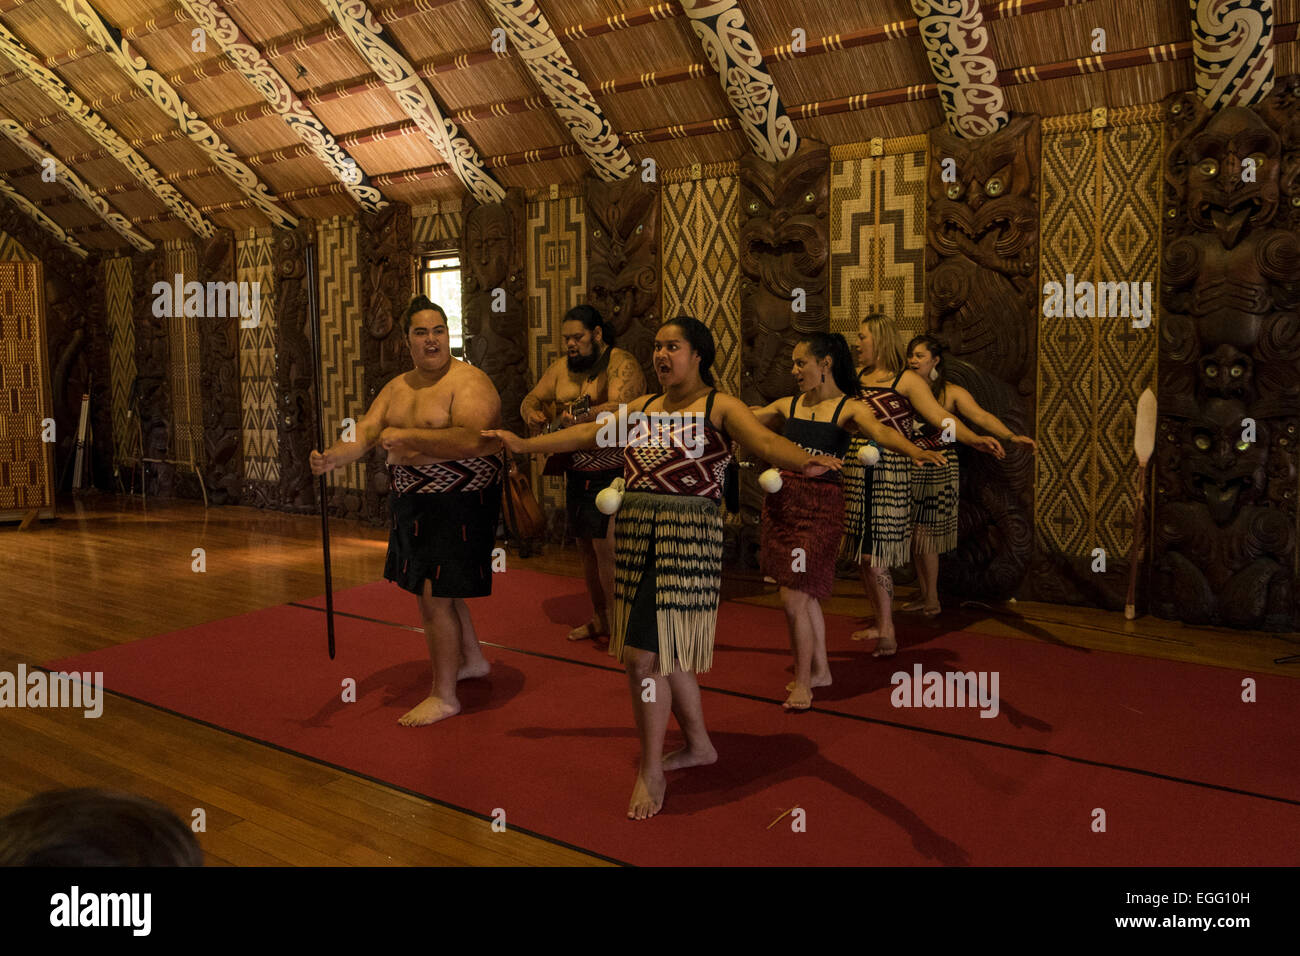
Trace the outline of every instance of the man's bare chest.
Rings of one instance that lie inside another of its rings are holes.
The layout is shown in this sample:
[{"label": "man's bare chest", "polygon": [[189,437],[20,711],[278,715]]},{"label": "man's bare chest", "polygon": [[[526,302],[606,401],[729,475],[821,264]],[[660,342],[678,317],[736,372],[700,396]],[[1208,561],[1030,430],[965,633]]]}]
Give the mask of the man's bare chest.
[{"label": "man's bare chest", "polygon": [[390,427],[409,428],[443,428],[451,425],[451,410],[453,391],[451,384],[445,380],[434,385],[415,388],[401,380],[390,397],[385,423]]}]

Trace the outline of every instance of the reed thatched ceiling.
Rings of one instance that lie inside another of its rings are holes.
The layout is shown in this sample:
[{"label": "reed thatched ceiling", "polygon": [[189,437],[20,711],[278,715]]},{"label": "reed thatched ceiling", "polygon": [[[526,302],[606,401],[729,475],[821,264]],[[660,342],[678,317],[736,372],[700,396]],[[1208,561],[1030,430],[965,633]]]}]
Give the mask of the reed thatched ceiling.
[{"label": "reed thatched ceiling", "polygon": [[[271,222],[240,187],[89,36],[68,11],[91,5],[210,127],[244,168],[295,218],[321,218],[358,212],[358,199],[238,72],[212,36],[204,53],[192,50],[194,23],[186,0],[0,0],[0,24],[180,194],[169,202],[44,90],[6,56],[0,58],[0,115],[15,120],[152,241],[193,236],[184,203],[210,224],[242,230]],[[680,5],[639,0],[536,0],[574,66],[635,164],[652,156],[661,169],[736,160],[750,147]],[[944,122],[939,101],[932,96],[908,102],[900,92],[935,82],[916,31],[826,53],[813,49],[818,39],[915,19],[907,0],[740,0],[746,21],[799,135],[837,144],[922,132]],[[419,68],[435,100],[502,187],[576,183],[592,168],[514,47],[499,55],[490,49],[496,19],[487,0],[370,0],[370,7],[401,54]],[[217,5],[261,53],[384,198],[416,205],[466,196],[466,187],[341,30],[322,0],[217,0]],[[1010,110],[1050,115],[1148,103],[1195,84],[1191,58],[1037,82],[1013,82],[1006,71],[1090,56],[1094,28],[1105,29],[1108,52],[1191,40],[1187,0],[1073,0],[1072,5],[1026,13],[986,0],[982,6]],[[88,248],[130,250],[124,238],[57,182],[43,181],[40,164],[7,139],[0,139],[0,175]],[[897,102],[816,116],[809,105],[892,90]],[[1299,69],[1293,30],[1275,47],[1278,77]],[[1275,0],[1273,21],[1278,28],[1300,19],[1300,0]],[[810,52],[796,57],[776,56],[798,27],[806,31]],[[688,136],[676,127],[722,119],[730,128]]]}]

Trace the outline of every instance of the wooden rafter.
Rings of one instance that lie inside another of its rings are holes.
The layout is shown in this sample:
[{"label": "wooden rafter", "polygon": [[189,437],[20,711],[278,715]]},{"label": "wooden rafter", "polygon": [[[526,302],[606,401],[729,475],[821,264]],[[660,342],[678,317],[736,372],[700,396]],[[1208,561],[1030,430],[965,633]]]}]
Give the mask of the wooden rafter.
[{"label": "wooden rafter", "polygon": [[1010,121],[994,60],[989,54],[989,38],[979,0],[912,0],[913,9],[917,12],[920,34],[932,72],[935,77],[948,128],[956,136],[974,138],[994,133]]},{"label": "wooden rafter", "polygon": [[0,23],[0,52],[18,67],[22,74],[58,105],[75,121],[82,131],[98,142],[142,184],[195,232],[207,238],[215,234],[215,228],[132,147],[56,75],[40,64],[30,50],[4,25]]},{"label": "wooden rafter", "polygon": [[560,118],[601,179],[610,182],[626,179],[634,171],[634,165],[601,108],[534,0],[484,0]]},{"label": "wooden rafter", "polygon": [[288,84],[215,0],[178,0],[205,31],[216,40],[237,71],[251,87],[264,97],[270,107],[302,141],[366,212],[375,212],[388,205],[358,164],[338,143],[332,133],[299,99]]},{"label": "wooden rafter", "polygon": [[118,233],[140,251],[151,251],[155,245],[134,229],[126,218],[109,207],[108,203],[90,187],[73,171],[55,157],[19,123],[7,116],[0,114],[0,132],[35,161],[38,165],[55,171],[55,177],[76,199],[89,208],[111,228]]},{"label": "wooden rafter", "polygon": [[283,228],[291,228],[297,225],[297,218],[280,208],[266,186],[258,178],[197,114],[157,71],[150,68],[145,60],[116,29],[109,24],[87,0],[58,0],[64,10],[140,89],[148,93],[152,102],[170,116],[187,137],[199,147],[213,164],[274,224]]},{"label": "wooden rafter", "polygon": [[0,177],[0,193],[15,204],[47,231],[83,259],[89,257],[89,251],[73,238],[71,231],[66,230],[33,204],[30,200],[15,189],[4,179]]},{"label": "wooden rafter", "polygon": [[446,119],[433,94],[370,11],[366,0],[319,0],[325,9],[335,18],[356,50],[385,84],[403,109],[428,137],[445,161],[475,198],[485,204],[498,202],[505,197],[505,190],[485,169],[477,150],[469,140],[459,133],[454,123]]},{"label": "wooden rafter", "polygon": [[757,155],[770,162],[780,162],[793,156],[798,148],[798,135],[782,104],[774,82],[767,70],[757,43],[745,24],[744,15],[736,0],[683,0],[683,7],[700,42],[710,65],[718,75],[723,91],[736,114],[739,124]]},{"label": "wooden rafter", "polygon": [[1226,0],[1193,0],[1191,23],[1197,90],[1203,102],[1212,109],[1230,106],[1248,106],[1264,98],[1274,86],[1273,24],[1274,12],[1272,0],[1253,0],[1249,4],[1231,3]]}]

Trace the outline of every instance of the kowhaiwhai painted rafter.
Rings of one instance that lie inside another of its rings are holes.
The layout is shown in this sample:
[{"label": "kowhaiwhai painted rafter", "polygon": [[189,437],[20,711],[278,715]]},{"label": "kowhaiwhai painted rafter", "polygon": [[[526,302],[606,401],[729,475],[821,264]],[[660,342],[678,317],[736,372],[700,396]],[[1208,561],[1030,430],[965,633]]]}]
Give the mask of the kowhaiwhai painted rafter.
[{"label": "kowhaiwhai painted rafter", "polygon": [[278,227],[293,228],[297,223],[297,218],[279,207],[267,188],[230,148],[158,72],[149,67],[146,60],[138,54],[113,26],[109,24],[87,0],[60,0],[61,6],[94,42],[98,43],[123,72],[161,109],[169,115],[192,142],[199,146],[211,162],[262,212]]},{"label": "kowhaiwhai painted rafter", "polygon": [[430,89],[409,61],[397,49],[364,0],[320,0],[321,4],[336,20],[361,57],[384,83],[406,113],[420,128],[477,201],[484,204],[501,202],[506,192],[486,169],[475,147],[458,130],[455,124],[444,116]]},{"label": "kowhaiwhai painted rafter", "polygon": [[744,14],[736,0],[682,0],[682,5],[713,69],[717,72],[728,100],[740,121],[741,127],[758,155],[769,162],[780,162],[793,156],[798,147],[798,137],[790,117],[786,114],[773,80],[764,63],[757,43],[745,22]]},{"label": "kowhaiwhai painted rafter", "polygon": [[345,187],[366,212],[375,212],[388,205],[379,190],[374,187],[356,161],[341,147],[327,128],[302,102],[286,81],[215,0],[178,0],[200,27],[218,43],[237,71],[267,102],[301,140]]},{"label": "kowhaiwhai painted rafter", "polygon": [[628,178],[635,167],[615,132],[534,0],[486,0],[488,5],[559,116],[600,177],[611,182]]},{"label": "kowhaiwhai painted rafter", "polygon": [[1010,120],[994,60],[986,54],[989,38],[979,0],[911,0],[912,7],[918,18],[921,36],[931,68],[937,82],[948,128],[955,135],[965,138],[975,138],[995,132],[1005,126]]},{"label": "kowhaiwhai painted rafter", "polygon": [[1230,106],[1248,106],[1264,98],[1274,86],[1274,54],[1273,47],[1274,13],[1272,0],[1189,0],[1197,90],[1203,102],[1212,109]]},{"label": "kowhaiwhai painted rafter", "polygon": [[89,257],[89,251],[82,246],[62,227],[51,219],[22,194],[18,192],[4,179],[0,179],[0,194],[11,200],[38,223],[81,258]]},{"label": "kowhaiwhai painted rafter", "polygon": [[40,165],[49,160],[52,168],[57,170],[56,178],[65,188],[140,251],[151,251],[155,246],[148,238],[136,231],[125,217],[114,210],[72,170],[47,151],[23,126],[9,117],[0,115],[0,132]]},{"label": "kowhaiwhai painted rafter", "polygon": [[115,159],[128,169],[132,175],[196,233],[209,238],[215,234],[215,227],[133,148],[54,73],[43,66],[35,55],[4,25],[0,23],[0,50],[19,70],[78,124],[82,131],[96,141]]}]

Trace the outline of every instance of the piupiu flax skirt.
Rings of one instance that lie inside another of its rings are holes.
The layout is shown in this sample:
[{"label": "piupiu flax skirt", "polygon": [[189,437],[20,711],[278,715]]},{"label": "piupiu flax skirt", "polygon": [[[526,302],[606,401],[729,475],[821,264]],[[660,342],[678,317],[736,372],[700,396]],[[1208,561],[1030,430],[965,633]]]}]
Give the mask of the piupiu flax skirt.
[{"label": "piupiu flax skirt", "polygon": [[844,502],[841,481],[810,478],[782,470],[782,487],[778,492],[765,495],[761,521],[760,566],[763,574],[771,578],[780,586],[804,592],[818,599],[829,597],[833,589],[836,559],[840,544]]},{"label": "piupiu flax skirt", "polygon": [[610,653],[622,660],[625,645],[659,654],[659,674],[668,675],[678,668],[699,673],[711,668],[720,591],[723,548],[723,519],[720,506],[707,497],[628,492],[624,497],[615,526],[615,590]]},{"label": "piupiu flax skirt", "polygon": [[857,457],[866,440],[855,437],[849,447],[842,472],[845,502],[842,553],[856,561],[867,557],[876,568],[904,565],[910,558],[912,518],[911,481],[911,460],[905,456],[882,447],[878,463],[870,467],[862,465]]},{"label": "piupiu flax skirt", "polygon": [[954,549],[957,543],[959,483],[958,451],[950,445],[941,449],[947,461],[944,466],[923,466],[918,463],[912,464],[913,533],[917,550],[921,552],[942,554]]}]

